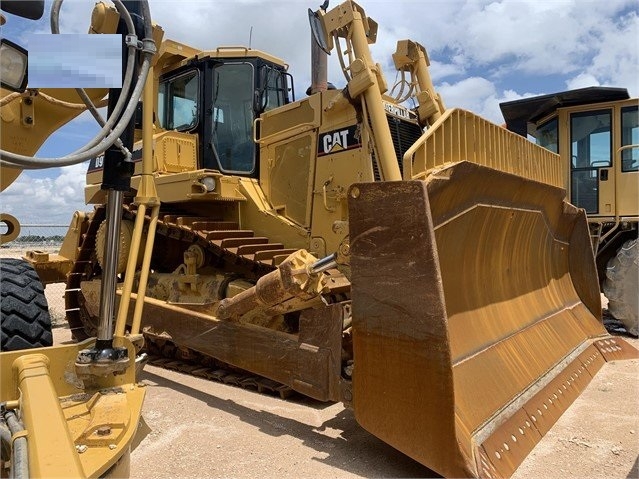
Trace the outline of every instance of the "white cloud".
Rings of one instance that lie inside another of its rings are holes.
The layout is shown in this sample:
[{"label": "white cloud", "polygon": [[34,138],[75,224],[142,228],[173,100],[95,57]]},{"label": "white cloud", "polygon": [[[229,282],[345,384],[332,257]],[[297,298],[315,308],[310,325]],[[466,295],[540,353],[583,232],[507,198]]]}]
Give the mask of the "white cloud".
[{"label": "white cloud", "polygon": [[12,214],[22,223],[41,223],[67,225],[71,218],[71,213],[76,210],[91,210],[84,203],[84,188],[87,163],[57,169],[60,173],[56,178],[37,178],[31,171],[24,171],[20,177],[2,193],[0,202],[2,211]]},{"label": "white cloud", "polygon": [[510,89],[502,91],[498,90],[493,82],[485,78],[479,77],[471,77],[452,84],[444,83],[439,87],[439,92],[445,100],[447,107],[459,105],[463,105],[463,108],[471,111],[498,124],[503,123],[503,117],[498,104],[537,95],[540,93],[529,93],[531,92],[519,93]]},{"label": "white cloud", "polygon": [[601,83],[610,86],[627,87],[633,97],[639,95],[639,13],[634,12],[623,19],[612,28],[602,31],[600,36],[601,48],[594,56],[586,71],[600,79]]},{"label": "white cloud", "polygon": [[432,79],[435,82],[451,76],[460,76],[466,74],[466,69],[462,62],[459,62],[454,58],[452,63],[447,63],[431,60],[430,70]]},{"label": "white cloud", "polygon": [[599,80],[593,75],[589,73],[581,73],[574,77],[569,79],[566,83],[566,89],[576,89],[590,87],[595,86],[599,86],[600,84]]}]

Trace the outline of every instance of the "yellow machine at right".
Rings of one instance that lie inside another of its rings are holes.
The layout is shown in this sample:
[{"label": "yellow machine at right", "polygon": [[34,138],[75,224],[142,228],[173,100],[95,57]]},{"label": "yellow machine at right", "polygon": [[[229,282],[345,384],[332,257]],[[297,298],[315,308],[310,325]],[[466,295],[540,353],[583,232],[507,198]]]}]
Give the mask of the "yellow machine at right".
[{"label": "yellow machine at right", "polygon": [[608,309],[615,318],[624,323],[625,329],[635,336],[639,335],[639,248],[637,241],[639,214],[639,102],[637,98],[630,98],[627,90],[622,88],[592,87],[502,103],[501,107],[508,129],[523,136],[532,135],[538,144],[560,155],[562,159],[562,177],[571,203],[586,211],[601,289],[609,300]]}]

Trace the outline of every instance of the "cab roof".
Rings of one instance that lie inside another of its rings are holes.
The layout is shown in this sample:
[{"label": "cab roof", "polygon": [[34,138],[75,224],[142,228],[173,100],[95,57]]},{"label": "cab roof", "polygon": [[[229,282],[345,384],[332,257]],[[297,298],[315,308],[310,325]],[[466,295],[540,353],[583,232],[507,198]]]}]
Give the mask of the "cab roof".
[{"label": "cab roof", "polygon": [[214,50],[201,51],[197,56],[202,59],[205,58],[224,58],[228,59],[239,58],[260,58],[268,62],[276,64],[287,70],[289,65],[281,59],[263,51],[257,50],[242,46],[221,46]]},{"label": "cab roof", "polygon": [[575,106],[630,99],[627,89],[610,87],[588,87],[583,88],[507,102],[500,103],[500,107],[508,129],[526,138],[528,123],[533,123],[562,107]]},{"label": "cab roof", "polygon": [[215,59],[219,58],[230,59],[259,58],[268,62],[281,66],[284,70],[288,70],[289,65],[279,58],[262,51],[249,48],[242,46],[221,46],[213,50],[200,50],[185,44],[169,39],[163,41],[159,50],[158,55],[157,66],[163,73],[177,68],[187,64],[196,57],[199,59],[211,58]]}]

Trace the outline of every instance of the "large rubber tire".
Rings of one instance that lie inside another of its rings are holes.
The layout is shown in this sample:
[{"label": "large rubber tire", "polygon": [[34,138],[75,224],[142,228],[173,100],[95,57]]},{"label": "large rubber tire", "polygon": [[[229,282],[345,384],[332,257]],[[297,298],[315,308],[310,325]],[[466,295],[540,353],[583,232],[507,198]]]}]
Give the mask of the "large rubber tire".
[{"label": "large rubber tire", "polygon": [[608,307],[610,314],[623,323],[629,334],[639,336],[639,246],[636,238],[625,242],[619,249],[615,257],[611,258],[607,265],[606,276],[603,286],[603,291],[609,302]]},{"label": "large rubber tire", "polygon": [[0,351],[12,351],[52,345],[51,319],[48,310],[48,306],[43,287],[36,272],[28,262],[18,259],[0,259],[0,285],[1,297],[0,336],[1,344]]}]

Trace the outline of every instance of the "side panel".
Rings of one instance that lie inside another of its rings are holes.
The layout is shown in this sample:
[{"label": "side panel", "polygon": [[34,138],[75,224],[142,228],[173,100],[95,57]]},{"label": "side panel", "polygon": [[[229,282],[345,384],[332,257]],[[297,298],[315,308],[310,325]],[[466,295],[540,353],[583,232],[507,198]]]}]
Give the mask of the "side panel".
[{"label": "side panel", "polygon": [[311,214],[311,200],[315,167],[316,134],[314,130],[308,133],[304,133],[280,142],[269,145],[263,150],[268,160],[263,174],[268,176],[268,196],[271,204],[276,212],[303,227],[310,228]]},{"label": "side panel", "polygon": [[332,115],[326,119],[327,123],[319,133],[315,182],[315,193],[313,197],[313,213],[312,236],[322,238],[326,244],[325,253],[329,254],[338,250],[340,244],[348,233],[347,190],[352,183],[373,181],[369,148],[366,141],[367,137],[363,131],[361,123],[357,123],[354,110],[346,110],[347,115],[339,117]]},{"label": "side panel", "polygon": [[303,228],[309,228],[311,219],[311,199],[315,166],[316,133],[320,123],[321,112],[319,95],[308,98],[265,113],[258,119],[260,156],[259,183],[272,212],[281,216]]}]

